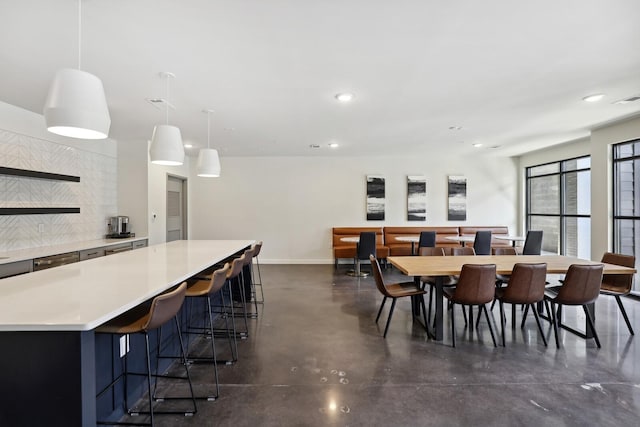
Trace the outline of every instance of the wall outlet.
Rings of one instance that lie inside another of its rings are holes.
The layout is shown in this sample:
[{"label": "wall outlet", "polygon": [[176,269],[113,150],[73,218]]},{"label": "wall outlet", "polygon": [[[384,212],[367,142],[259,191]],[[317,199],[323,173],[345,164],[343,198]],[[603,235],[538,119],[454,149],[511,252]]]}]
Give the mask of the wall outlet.
[{"label": "wall outlet", "polygon": [[39,233],[43,233],[44,231],[44,225],[43,223],[39,223],[38,226],[38,231]]}]

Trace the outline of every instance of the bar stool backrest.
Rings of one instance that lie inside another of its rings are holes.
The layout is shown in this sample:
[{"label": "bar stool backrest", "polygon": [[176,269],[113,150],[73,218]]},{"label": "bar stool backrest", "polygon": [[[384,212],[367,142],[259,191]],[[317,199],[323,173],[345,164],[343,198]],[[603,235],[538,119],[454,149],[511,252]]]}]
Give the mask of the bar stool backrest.
[{"label": "bar stool backrest", "polygon": [[252,247],[254,250],[253,257],[257,257],[259,254],[261,250],[263,243],[263,241],[259,241],[259,242],[254,244]]},{"label": "bar stool backrest", "polygon": [[253,258],[255,253],[254,247],[252,245],[252,247],[246,250],[245,251],[243,255],[245,257],[243,265],[247,265],[251,264]]},{"label": "bar stool backrest", "polygon": [[146,323],[141,330],[147,331],[156,329],[175,317],[182,306],[185,296],[187,285],[184,281],[179,287],[172,291],[155,297],[153,300]]},{"label": "bar stool backrest", "polygon": [[228,272],[230,271],[231,267],[229,263],[225,263],[224,267],[220,269],[214,271],[211,278],[210,285],[209,294],[217,293],[224,285],[226,281]]},{"label": "bar stool backrest", "polygon": [[244,253],[243,255],[238,258],[237,258],[232,261],[231,268],[228,272],[227,275],[227,279],[229,279],[234,278],[238,276],[242,270],[242,268],[245,264],[245,261],[246,257]]},{"label": "bar stool backrest", "polygon": [[528,230],[527,234],[523,248],[523,255],[541,255],[541,250],[543,235],[543,230]]},{"label": "bar stool backrest", "polygon": [[481,231],[477,231],[475,237],[473,247],[477,255],[491,255],[491,242],[492,238],[490,230],[483,230]]}]

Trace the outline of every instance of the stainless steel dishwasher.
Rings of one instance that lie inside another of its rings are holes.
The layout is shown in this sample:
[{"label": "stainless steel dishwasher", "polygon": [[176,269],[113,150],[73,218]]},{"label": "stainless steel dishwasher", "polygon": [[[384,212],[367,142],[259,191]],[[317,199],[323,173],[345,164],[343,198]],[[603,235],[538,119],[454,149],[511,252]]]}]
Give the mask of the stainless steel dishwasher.
[{"label": "stainless steel dishwasher", "polygon": [[79,252],[68,252],[70,253],[59,254],[45,257],[37,258],[33,259],[33,271],[37,271],[72,263],[79,262]]}]

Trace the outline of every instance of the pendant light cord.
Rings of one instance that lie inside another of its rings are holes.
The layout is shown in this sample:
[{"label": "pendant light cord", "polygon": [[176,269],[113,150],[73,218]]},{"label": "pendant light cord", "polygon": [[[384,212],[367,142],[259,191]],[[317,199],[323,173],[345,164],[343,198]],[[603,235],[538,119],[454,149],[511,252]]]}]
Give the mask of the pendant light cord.
[{"label": "pendant light cord", "polygon": [[81,70],[81,63],[82,65],[81,58],[81,53],[82,37],[81,39],[82,33],[82,0],[78,0],[78,69]]},{"label": "pendant light cord", "polygon": [[167,96],[165,112],[166,112],[166,123],[168,126],[169,122],[169,83],[170,77],[167,73],[166,80],[166,92]]},{"label": "pendant light cord", "polygon": [[210,111],[207,112],[208,122],[208,128],[207,139],[208,143],[207,147],[209,150],[210,146],[210,113],[211,115]]}]

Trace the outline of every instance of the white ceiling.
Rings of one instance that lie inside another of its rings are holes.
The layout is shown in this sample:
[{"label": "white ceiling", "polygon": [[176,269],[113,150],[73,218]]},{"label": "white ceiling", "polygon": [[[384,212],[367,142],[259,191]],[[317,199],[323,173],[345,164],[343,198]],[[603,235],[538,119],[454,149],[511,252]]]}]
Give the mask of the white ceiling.
[{"label": "white ceiling", "polygon": [[[224,155],[345,155],[419,153],[441,150],[512,155],[587,136],[591,128],[640,113],[640,102],[618,106],[614,101],[640,94],[640,0],[543,0],[524,2],[509,0],[323,0],[84,0],[82,6],[82,68],[102,78],[112,119],[110,138],[146,142],[156,123],[164,123],[164,114],[144,99],[165,97],[166,82],[158,76],[161,71],[174,72],[169,100],[177,107],[170,114],[170,123],[181,128],[184,141],[206,147],[208,117],[200,110],[212,108],[212,145]],[[0,5],[0,100],[41,114],[50,81],[58,68],[78,67],[78,5],[76,0],[1,0]],[[335,93],[346,91],[356,93],[355,101],[345,105],[334,100]],[[599,91],[607,95],[599,103],[585,103],[580,98]],[[331,140],[342,144],[336,151],[327,147]],[[480,150],[470,146],[477,142],[485,144]]]}]

